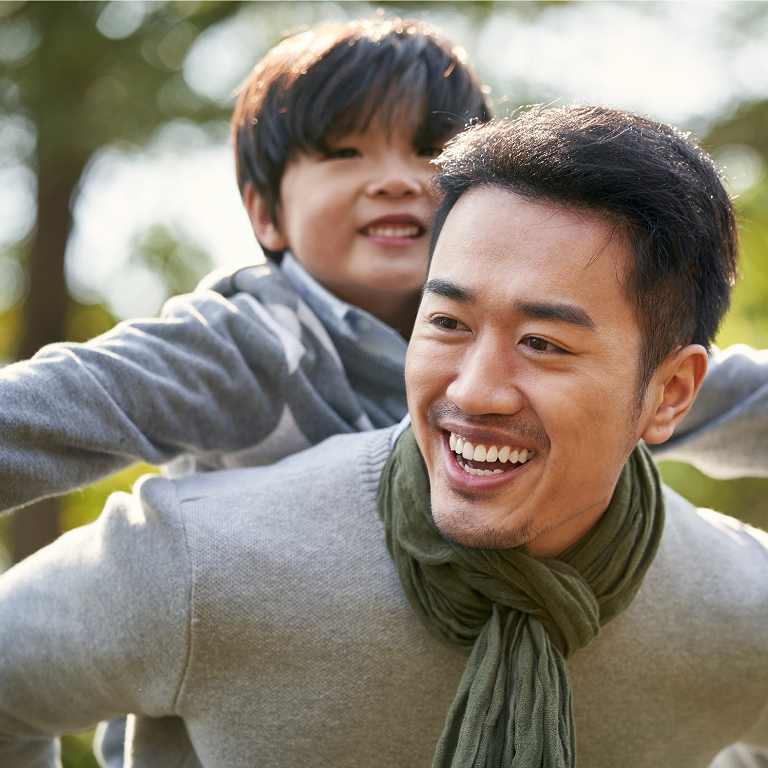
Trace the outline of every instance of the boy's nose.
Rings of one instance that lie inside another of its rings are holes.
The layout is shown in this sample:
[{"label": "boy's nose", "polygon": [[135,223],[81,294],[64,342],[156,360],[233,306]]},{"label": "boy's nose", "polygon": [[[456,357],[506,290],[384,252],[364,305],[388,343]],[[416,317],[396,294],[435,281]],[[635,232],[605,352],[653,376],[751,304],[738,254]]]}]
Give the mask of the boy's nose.
[{"label": "boy's nose", "polygon": [[410,198],[420,195],[424,191],[427,179],[425,174],[421,173],[409,167],[407,163],[401,161],[387,163],[382,165],[369,183],[367,191],[369,195],[379,197],[385,196],[393,199]]}]

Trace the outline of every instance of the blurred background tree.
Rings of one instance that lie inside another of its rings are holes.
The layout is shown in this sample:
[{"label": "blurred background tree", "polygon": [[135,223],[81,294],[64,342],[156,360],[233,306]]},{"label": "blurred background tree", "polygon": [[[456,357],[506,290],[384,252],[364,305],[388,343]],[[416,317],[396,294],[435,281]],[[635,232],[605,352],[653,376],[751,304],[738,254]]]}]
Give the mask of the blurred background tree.
[{"label": "blurred background tree", "polygon": [[[190,290],[209,269],[259,257],[236,188],[227,125],[234,88],[259,58],[287,32],[327,19],[356,18],[379,12],[423,18],[440,26],[474,61],[496,113],[503,116],[526,103],[600,102],[647,113],[695,132],[724,168],[736,195],[741,219],[742,263],[733,309],[718,339],[721,346],[739,342],[768,348],[768,48],[768,3],[466,2],[161,2],[9,2],[0,0],[0,364],[30,356],[43,344],[61,340],[84,341],[135,315],[154,315],[168,296]],[[89,488],[0,517],[0,571],[61,533],[96,518],[111,491],[128,489],[139,475],[153,469],[142,465]],[[713,481],[686,465],[664,462],[661,470],[666,481],[697,504],[714,507],[768,529],[768,479]],[[64,768],[94,768],[88,733],[63,739]]]},{"label": "blurred background tree", "polygon": [[[36,188],[35,222],[29,234],[5,259],[23,265],[26,284],[23,298],[4,317],[3,356],[22,359],[32,356],[43,345],[73,338],[87,338],[111,325],[111,318],[103,312],[80,312],[81,307],[68,293],[64,271],[65,252],[72,225],[72,209],[85,166],[96,150],[125,138],[134,143],[145,143],[158,125],[179,116],[203,122],[226,114],[222,107],[198,98],[179,75],[185,56],[200,31],[237,10],[238,3],[127,3],[5,2],[0,8],[4,18],[0,40],[0,55],[3,65],[0,94],[7,143],[24,146],[17,159],[28,159]],[[158,239],[163,233],[154,229],[147,240],[137,242],[136,257],[166,281],[171,291],[195,286],[189,272],[203,273],[209,265],[197,250],[185,249],[196,257],[188,265],[166,232],[164,245]],[[59,535],[59,501],[50,498],[31,506],[14,519],[12,542],[14,556],[17,561]]]}]

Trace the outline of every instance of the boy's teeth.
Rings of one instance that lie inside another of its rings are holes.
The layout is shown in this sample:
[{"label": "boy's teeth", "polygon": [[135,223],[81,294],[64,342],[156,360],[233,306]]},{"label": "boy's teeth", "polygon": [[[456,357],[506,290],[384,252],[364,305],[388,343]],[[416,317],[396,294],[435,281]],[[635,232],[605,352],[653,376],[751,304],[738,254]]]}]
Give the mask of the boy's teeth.
[{"label": "boy's teeth", "polygon": [[[449,443],[451,450],[460,455],[463,459],[486,462],[517,463],[524,464],[535,455],[526,449],[518,450],[512,450],[511,446],[503,446],[499,448],[494,445],[489,448],[482,444],[475,445],[454,433],[450,433]],[[477,469],[467,466],[462,463],[462,467],[470,474],[477,475],[489,475],[501,472],[500,469],[489,470]]]},{"label": "boy's teeth", "polygon": [[367,236],[381,237],[404,238],[410,238],[417,237],[420,232],[420,228],[415,225],[382,225],[368,227],[363,231]]}]

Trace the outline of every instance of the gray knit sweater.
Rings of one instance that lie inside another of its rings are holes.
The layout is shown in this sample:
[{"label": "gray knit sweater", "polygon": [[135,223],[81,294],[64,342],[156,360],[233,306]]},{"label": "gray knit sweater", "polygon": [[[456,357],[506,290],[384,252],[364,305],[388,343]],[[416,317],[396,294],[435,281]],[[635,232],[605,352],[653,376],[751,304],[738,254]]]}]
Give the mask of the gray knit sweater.
[{"label": "gray knit sweater", "polygon": [[[15,768],[54,765],[53,733],[90,728],[100,720],[130,712],[128,764],[136,768],[175,766],[222,768],[390,767],[429,766],[466,658],[441,647],[421,626],[404,598],[386,547],[374,496],[388,449],[389,430],[337,437],[274,466],[203,474],[176,481],[151,476],[131,494],[115,494],[98,522],[71,532],[0,577],[0,765]],[[705,768],[722,748],[742,737],[757,722],[768,698],[768,535],[711,512],[696,509],[670,491],[661,548],[634,603],[570,660],[580,768]]]},{"label": "gray knit sweater", "polygon": [[[269,264],[237,270],[189,295],[169,300],[159,320],[128,321],[87,344],[58,344],[44,348],[32,359],[0,369],[0,511],[80,487],[141,460],[157,466],[183,455],[193,455],[199,468],[215,469],[266,464],[320,442],[331,435],[393,425],[407,413],[402,366],[366,350],[319,319],[281,270]],[[691,461],[715,476],[768,475],[768,355],[741,346],[714,358],[695,407],[658,455]]]},{"label": "gray knit sweater", "polygon": [[165,306],[159,320],[128,321],[86,344],[55,344],[44,348],[31,359],[7,366],[0,373],[0,511],[80,487],[141,460],[158,466],[187,453],[195,457],[197,468],[212,469],[266,464],[317,443],[331,435],[389,426],[399,421],[406,413],[403,367],[369,352],[321,322],[274,263],[236,270],[192,294],[173,298]]}]

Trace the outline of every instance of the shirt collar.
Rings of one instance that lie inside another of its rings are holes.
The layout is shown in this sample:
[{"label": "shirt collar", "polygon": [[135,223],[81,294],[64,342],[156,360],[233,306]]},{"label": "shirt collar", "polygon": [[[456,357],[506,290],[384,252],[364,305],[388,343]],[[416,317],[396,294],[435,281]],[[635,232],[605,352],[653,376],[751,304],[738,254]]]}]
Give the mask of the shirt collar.
[{"label": "shirt collar", "polygon": [[281,264],[281,269],[289,281],[314,312],[345,336],[350,336],[350,329],[346,317],[351,306],[334,295],[318,282],[295,258],[290,251],[285,251]]},{"label": "shirt collar", "polygon": [[363,349],[380,358],[386,359],[400,366],[404,366],[407,343],[395,330],[371,314],[340,299],[325,288],[302,266],[290,252],[286,251],[282,259],[281,268],[286,277],[302,298],[321,320],[345,337],[354,341]]}]

